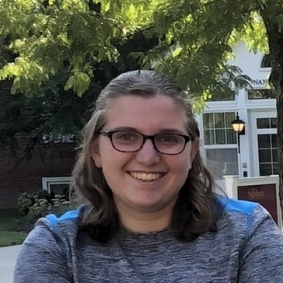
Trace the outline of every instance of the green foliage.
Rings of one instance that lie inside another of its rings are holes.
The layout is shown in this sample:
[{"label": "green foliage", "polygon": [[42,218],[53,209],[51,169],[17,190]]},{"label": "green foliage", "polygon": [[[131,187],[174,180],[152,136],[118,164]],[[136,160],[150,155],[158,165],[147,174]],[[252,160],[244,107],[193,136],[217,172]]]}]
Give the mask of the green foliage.
[{"label": "green foliage", "polygon": [[31,219],[37,219],[46,215],[50,213],[56,214],[58,216],[70,209],[69,204],[69,202],[64,199],[64,196],[56,196],[53,198],[49,200],[46,198],[42,198],[37,195],[36,195],[34,199],[34,201],[33,205],[29,207],[28,217]]},{"label": "green foliage", "polygon": [[35,192],[25,192],[21,194],[20,194],[18,198],[18,203],[17,207],[20,214],[20,215],[25,216],[28,214],[29,210],[29,208],[33,205],[34,199],[34,198],[36,194]]},{"label": "green foliage", "polygon": [[[142,31],[146,37],[151,38],[158,36],[159,40],[151,50],[140,52],[137,44],[130,52],[144,68],[154,67],[175,79],[191,93],[197,96],[203,95],[203,99],[224,88],[221,76],[230,71],[226,63],[227,58],[232,54],[231,46],[241,40],[245,41],[250,49],[255,51],[259,49],[267,53],[268,49],[265,24],[261,17],[262,11],[267,11],[281,30],[283,25],[282,4],[280,0],[267,1],[263,0],[234,1],[230,0],[218,1],[194,0],[190,1],[182,0],[118,0],[114,1],[106,0],[85,1],[72,0],[34,1],[14,0],[12,1],[3,1],[0,10],[0,35],[4,38],[9,38],[8,49],[15,54],[15,60],[6,63],[0,71],[0,79],[13,78],[12,93],[23,92],[27,94],[37,94],[41,86],[59,73],[67,66],[68,71],[62,86],[66,90],[72,90],[80,96],[84,95],[95,80],[94,66],[103,62],[117,63],[121,55],[119,46],[130,39],[137,31]],[[214,91],[210,87],[220,84]]]},{"label": "green foliage", "polygon": [[[16,150],[17,146],[14,136],[19,135],[31,137],[31,145],[41,142],[43,138],[50,137],[49,142],[57,141],[57,137],[71,135],[75,137],[74,142],[79,136],[79,132],[90,115],[97,95],[101,90],[109,81],[120,73],[130,70],[141,68],[136,57],[132,55],[132,51],[137,51],[142,54],[157,44],[158,40],[156,37],[150,38],[145,37],[143,33],[138,31],[125,41],[116,43],[117,49],[120,55],[116,62],[102,61],[98,63],[86,63],[83,69],[83,73],[79,71],[75,73],[77,77],[74,77],[72,67],[68,62],[65,62],[63,67],[55,75],[51,75],[46,83],[42,83],[40,87],[36,92],[28,93],[25,95],[18,93],[10,96],[11,81],[0,82],[0,143],[4,143],[12,145]],[[6,53],[5,56],[7,62],[15,60],[11,53]],[[76,91],[80,94],[84,93],[82,97],[78,96],[75,92]],[[79,56],[75,63],[79,64],[80,61]],[[80,80],[76,79],[80,76]]]},{"label": "green foliage", "polygon": [[29,221],[33,221],[50,213],[53,213],[59,216],[60,215],[70,209],[69,201],[66,201],[65,196],[61,195],[53,196],[44,190],[39,192],[25,192],[19,195],[18,204],[17,209],[18,207],[19,213],[23,216],[27,216]]},{"label": "green foliage", "polygon": [[73,0],[55,1],[33,1],[16,0],[12,1],[2,1],[0,8],[0,37],[9,39],[9,50],[16,55],[15,60],[6,64],[0,71],[0,79],[4,80],[9,78],[13,79],[12,93],[22,92],[27,94],[36,93],[42,84],[49,81],[50,77],[56,75],[66,64],[70,66],[70,77],[66,82],[65,89],[72,89],[81,96],[90,86],[93,64],[105,61],[114,62],[118,60],[119,53],[115,42],[122,42],[133,35],[136,30],[147,27],[152,22],[155,9],[164,1],[135,1],[131,0],[123,1],[77,1]]}]

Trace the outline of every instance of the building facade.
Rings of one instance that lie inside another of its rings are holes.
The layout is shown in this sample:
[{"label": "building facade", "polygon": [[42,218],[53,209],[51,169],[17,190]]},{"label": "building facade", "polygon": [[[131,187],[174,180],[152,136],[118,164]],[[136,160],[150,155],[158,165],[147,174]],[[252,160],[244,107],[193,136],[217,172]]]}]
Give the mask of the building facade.
[{"label": "building facade", "polygon": [[[249,51],[242,41],[239,45],[234,48],[235,58],[228,62],[241,68],[244,74],[249,76],[252,80],[250,89],[241,89],[233,96],[224,98],[220,101],[210,101],[202,113],[196,116],[200,126],[202,145],[202,155],[206,158],[207,165],[216,176],[221,177],[224,175],[237,175],[240,177],[251,177],[275,175],[278,174],[277,143],[276,139],[277,134],[276,102],[274,93],[267,86],[268,78],[271,70],[268,56],[259,52],[255,54]],[[236,117],[237,113],[240,119],[245,122],[245,129],[243,134],[238,137],[232,128],[231,123]]]},{"label": "building facade", "polygon": [[10,146],[0,146],[0,209],[16,208],[18,202],[18,198],[21,193],[26,192],[37,192],[44,189],[50,192],[52,191],[56,194],[60,194],[63,193],[64,189],[68,188],[69,178],[74,165],[76,156],[75,145],[74,143],[60,143],[50,144],[42,142],[37,143],[30,155],[31,156],[26,156],[26,148],[29,141],[28,139],[20,138],[18,141],[18,147],[16,152],[12,152]]}]

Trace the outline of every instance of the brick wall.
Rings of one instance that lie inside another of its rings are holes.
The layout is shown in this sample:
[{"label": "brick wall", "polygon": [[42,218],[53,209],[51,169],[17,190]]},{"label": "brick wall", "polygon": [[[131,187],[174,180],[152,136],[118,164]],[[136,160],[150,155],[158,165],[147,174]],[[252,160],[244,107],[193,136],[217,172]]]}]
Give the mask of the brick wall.
[{"label": "brick wall", "polygon": [[70,143],[60,143],[52,145],[41,143],[36,145],[30,159],[24,158],[24,150],[29,140],[21,138],[19,144],[19,148],[16,153],[12,153],[9,146],[0,146],[0,209],[16,207],[19,194],[26,191],[38,191],[42,189],[42,177],[59,177],[70,176],[75,160],[76,154],[74,150],[74,144]]}]

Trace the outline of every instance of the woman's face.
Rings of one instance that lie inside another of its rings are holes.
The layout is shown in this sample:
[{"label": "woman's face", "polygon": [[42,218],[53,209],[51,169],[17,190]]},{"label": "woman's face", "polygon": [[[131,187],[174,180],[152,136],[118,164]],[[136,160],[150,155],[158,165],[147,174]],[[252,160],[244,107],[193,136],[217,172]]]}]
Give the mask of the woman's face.
[{"label": "woman's face", "polygon": [[[145,213],[150,212],[157,212],[166,209],[172,209],[178,197],[178,194],[186,179],[193,160],[198,150],[198,141],[193,142],[189,141],[186,146],[183,152],[177,155],[168,155],[162,154],[156,151],[151,140],[147,139],[142,148],[137,152],[128,153],[120,152],[113,148],[110,139],[106,136],[100,135],[97,144],[92,146],[92,157],[97,167],[102,168],[106,180],[112,192],[118,211],[129,210]],[[120,97],[114,100],[108,108],[106,118],[106,123],[103,130],[129,129],[147,135],[155,135],[161,133],[171,132],[187,135],[185,110],[181,105],[177,104],[170,98],[162,95],[158,95],[150,98],[142,98],[129,95]]]}]

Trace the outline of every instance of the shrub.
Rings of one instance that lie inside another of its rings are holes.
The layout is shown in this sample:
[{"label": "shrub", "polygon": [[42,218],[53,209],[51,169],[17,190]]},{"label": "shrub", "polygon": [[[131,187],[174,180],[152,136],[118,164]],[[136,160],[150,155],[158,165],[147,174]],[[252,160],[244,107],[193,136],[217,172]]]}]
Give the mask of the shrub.
[{"label": "shrub", "polygon": [[36,194],[35,192],[24,192],[19,195],[17,208],[20,214],[24,216],[28,215],[29,211],[29,209],[34,203],[34,198]]},{"label": "shrub", "polygon": [[30,193],[25,192],[20,195],[18,201],[18,209],[21,215],[27,216],[27,218],[31,220],[35,220],[46,215],[50,213],[54,213],[58,216],[70,209],[69,203],[70,202],[66,200],[64,195],[59,195],[55,196],[54,193],[49,194],[48,192],[44,191],[39,192],[35,193],[34,192]]}]

